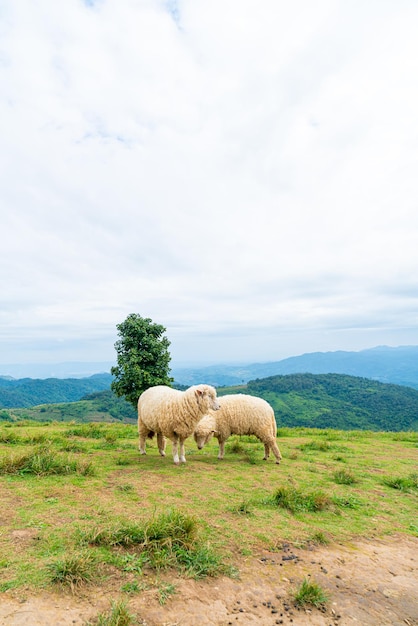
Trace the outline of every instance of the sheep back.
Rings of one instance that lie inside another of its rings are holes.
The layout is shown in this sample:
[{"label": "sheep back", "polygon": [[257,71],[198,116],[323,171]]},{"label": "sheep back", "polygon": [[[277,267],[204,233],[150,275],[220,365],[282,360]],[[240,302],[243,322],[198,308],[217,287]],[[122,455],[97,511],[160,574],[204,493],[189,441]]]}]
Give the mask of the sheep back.
[{"label": "sheep back", "polygon": [[276,437],[277,431],[277,427],[274,414],[274,410],[268,402],[261,398],[244,394],[233,394],[222,396],[220,400],[221,409],[214,414],[210,413],[216,421],[217,438],[225,440],[232,434],[243,435],[255,435],[263,441],[266,438]]}]

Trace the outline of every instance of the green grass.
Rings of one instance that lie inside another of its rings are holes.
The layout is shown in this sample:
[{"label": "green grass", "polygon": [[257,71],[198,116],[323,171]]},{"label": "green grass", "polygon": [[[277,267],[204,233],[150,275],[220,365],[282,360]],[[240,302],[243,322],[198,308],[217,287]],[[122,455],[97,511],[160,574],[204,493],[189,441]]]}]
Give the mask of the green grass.
[{"label": "green grass", "polygon": [[288,510],[293,513],[300,512],[315,512],[330,508],[332,502],[331,498],[321,491],[316,491],[304,492],[293,487],[287,487],[283,486],[278,488],[266,502]]},{"label": "green grass", "polygon": [[352,471],[345,469],[339,469],[335,471],[332,475],[333,479],[337,484],[350,485],[355,484],[353,483],[359,482],[355,476]]},{"label": "green grass", "polygon": [[93,554],[85,551],[81,553],[68,555],[64,557],[55,560],[47,565],[47,569],[51,583],[58,584],[62,586],[68,586],[73,592],[78,588],[87,583],[92,581],[96,576],[96,570],[97,564]]},{"label": "green grass", "polygon": [[4,457],[0,462],[0,474],[18,474],[22,475],[29,474],[33,474],[38,476],[55,475],[64,475],[76,473],[83,475],[93,475],[94,469],[90,462],[82,463],[60,455],[48,448],[40,447],[27,453],[18,455],[10,454]]},{"label": "green grass", "polygon": [[[96,584],[99,575],[101,586],[141,592],[145,583],[156,589],[172,582],[163,578],[176,571],[178,576],[198,578],[223,574],[236,575],[235,562],[242,555],[275,548],[285,541],[300,544],[346,541],[356,538],[401,533],[417,536],[417,482],[416,467],[418,434],[280,428],[278,443],[284,458],[279,466],[272,458],[263,462],[263,445],[254,438],[230,438],[224,460],[217,460],[218,446],[216,439],[199,452],[191,438],[186,443],[186,465],[173,465],[170,442],[165,459],[160,457],[154,440],[148,442],[146,457],[139,455],[134,427],[118,424],[85,424],[20,422],[0,424],[0,501],[2,505],[2,532],[0,536],[0,590],[46,587],[56,583],[76,589],[87,583],[70,558],[88,554],[94,559],[94,577],[89,584]],[[17,551],[13,536],[17,531],[26,537]]]},{"label": "green grass", "polygon": [[316,583],[305,578],[300,585],[294,594],[294,601],[297,606],[301,607],[314,606],[318,608],[325,605],[328,601],[328,596],[324,590]]},{"label": "green grass", "polygon": [[87,626],[132,626],[139,623],[138,622],[134,615],[130,613],[126,602],[122,600],[117,602],[113,602],[109,611],[99,614],[95,620],[88,622]]},{"label": "green grass", "polygon": [[397,489],[404,492],[410,492],[418,490],[418,473],[411,473],[410,475],[402,477],[400,476],[394,477],[394,476],[383,479],[383,484],[394,489]]}]

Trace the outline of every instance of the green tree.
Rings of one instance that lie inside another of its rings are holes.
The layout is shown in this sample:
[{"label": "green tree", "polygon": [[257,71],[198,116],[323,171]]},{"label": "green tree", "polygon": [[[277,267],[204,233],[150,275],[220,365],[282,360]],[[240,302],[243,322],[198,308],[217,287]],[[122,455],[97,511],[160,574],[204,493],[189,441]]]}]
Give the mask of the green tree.
[{"label": "green tree", "polygon": [[171,343],[164,335],[166,328],[153,322],[150,318],[144,318],[137,314],[130,314],[122,323],[117,325],[119,339],[115,344],[118,365],[111,368],[111,373],[114,377],[111,386],[112,391],[119,397],[123,396],[136,408],[138,399],[142,392],[148,388],[157,385],[171,385],[173,379],[169,377],[169,364],[171,357],[168,349]]}]

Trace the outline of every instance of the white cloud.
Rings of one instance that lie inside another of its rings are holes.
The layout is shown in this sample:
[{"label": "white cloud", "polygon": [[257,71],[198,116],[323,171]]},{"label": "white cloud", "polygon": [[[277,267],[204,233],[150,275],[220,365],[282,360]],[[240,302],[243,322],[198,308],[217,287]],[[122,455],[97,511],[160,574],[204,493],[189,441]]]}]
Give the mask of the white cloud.
[{"label": "white cloud", "polygon": [[0,265],[0,359],[7,363],[36,356],[48,360],[114,358],[115,326],[133,311],[166,325],[173,346],[172,359],[233,359],[264,360],[317,349],[360,348],[382,343],[417,343],[417,291],[412,279],[417,273],[417,164],[418,46],[415,30],[418,8],[413,1],[335,2],[284,1],[122,0],[39,2],[4,0],[0,9],[0,86],[2,239]]}]

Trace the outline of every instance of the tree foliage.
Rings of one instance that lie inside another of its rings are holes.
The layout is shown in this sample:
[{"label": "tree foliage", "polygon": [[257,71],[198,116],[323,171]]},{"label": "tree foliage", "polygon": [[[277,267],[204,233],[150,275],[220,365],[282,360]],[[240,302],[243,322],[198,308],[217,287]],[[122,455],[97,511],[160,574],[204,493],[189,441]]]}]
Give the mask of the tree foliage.
[{"label": "tree foliage", "polygon": [[115,344],[117,355],[117,366],[111,367],[111,373],[114,377],[110,387],[117,396],[124,396],[135,408],[139,397],[147,388],[157,385],[171,385],[173,379],[169,377],[169,363],[171,359],[169,351],[170,342],[164,335],[166,330],[164,326],[155,323],[149,318],[144,318],[137,314],[130,314],[122,323],[117,325],[119,339]]}]

